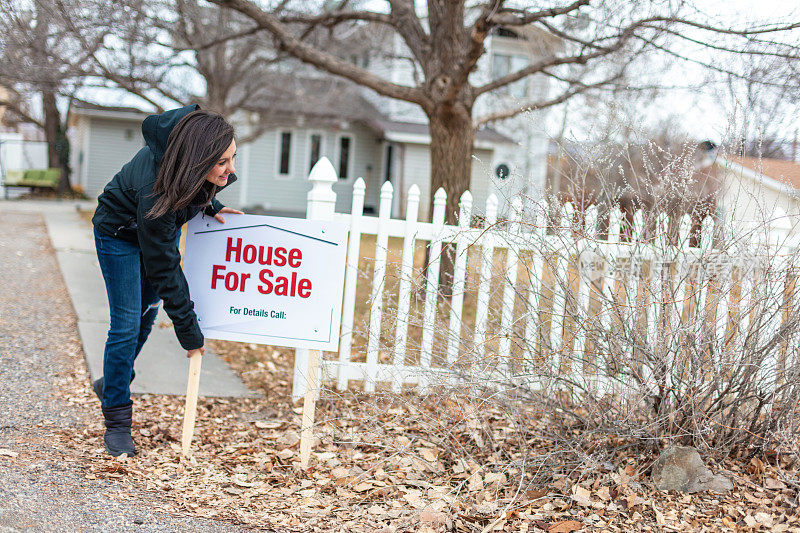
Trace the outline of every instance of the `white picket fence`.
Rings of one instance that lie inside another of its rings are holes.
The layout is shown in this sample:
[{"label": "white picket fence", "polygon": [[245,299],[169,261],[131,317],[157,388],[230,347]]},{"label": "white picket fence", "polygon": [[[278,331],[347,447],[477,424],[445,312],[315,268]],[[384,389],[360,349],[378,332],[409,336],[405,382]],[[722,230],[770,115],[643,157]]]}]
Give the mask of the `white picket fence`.
[{"label": "white picket fence", "polygon": [[[766,357],[759,364],[765,388],[776,387],[787,364],[796,364],[799,343],[795,335],[771,342],[798,310],[798,291],[794,291],[796,239],[790,236],[789,218],[778,212],[768,230],[743,236],[739,248],[716,249],[721,235],[732,235],[732,227],[716,229],[712,217],[704,219],[699,237],[692,237],[692,220],[687,214],[673,224],[675,237],[670,237],[670,221],[666,214],[658,215],[654,227],[646,228],[644,212],[637,212],[627,236],[622,234],[623,215],[617,208],[608,214],[608,223],[600,238],[598,208],[590,207],[578,218],[571,203],[559,207],[555,218],[541,206],[523,206],[522,198],[514,198],[504,221],[497,223],[498,199],[491,194],[479,215],[485,220],[481,227],[471,227],[474,205],[469,190],[461,196],[457,226],[445,225],[445,191],[435,191],[431,223],[418,221],[420,190],[415,184],[408,189],[405,220],[390,218],[394,190],[389,182],[382,184],[378,217],[364,215],[365,182],[360,178],[353,184],[351,213],[334,213],[336,173],[326,158],[311,170],[307,218],[344,221],[350,227],[339,356],[323,360],[323,379],[342,391],[352,379],[363,383],[364,392],[373,392],[381,382],[396,392],[404,385],[415,385],[422,391],[445,380],[457,383],[476,379],[546,390],[555,380],[600,393],[621,393],[628,387],[649,387],[651,367],[637,363],[640,353],[664,354],[667,371],[675,371],[675,358],[685,349],[678,338],[665,338],[665,333],[678,331],[710,355],[741,349],[744,342],[765,342]],[[357,285],[362,236],[375,237],[375,248],[365,360],[356,363],[353,351]],[[387,289],[387,250],[389,237],[403,238],[393,336],[381,346],[384,294]],[[468,334],[462,334],[468,250],[478,250],[475,326]],[[436,303],[443,243],[456,243],[451,297],[444,317]],[[421,338],[414,364],[406,359],[414,293],[424,284],[424,305],[420,316]],[[306,351],[297,351],[293,397],[304,395]],[[424,275],[412,264],[416,243],[424,243],[431,257]],[[489,324],[493,286],[498,307],[499,324]],[[439,331],[439,359],[433,356],[438,324],[447,324],[447,332]],[[499,270],[493,267],[497,250],[506,255]],[[488,330],[497,349],[487,353]]]}]

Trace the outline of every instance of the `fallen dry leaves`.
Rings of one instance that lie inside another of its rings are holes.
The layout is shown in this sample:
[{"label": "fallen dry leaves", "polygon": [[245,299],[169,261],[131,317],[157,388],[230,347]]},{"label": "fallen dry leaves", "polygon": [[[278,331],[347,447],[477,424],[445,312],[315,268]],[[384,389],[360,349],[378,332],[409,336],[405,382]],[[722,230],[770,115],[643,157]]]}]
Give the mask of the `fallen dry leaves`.
[{"label": "fallen dry leaves", "polygon": [[[254,527],[290,531],[397,532],[403,531],[434,532],[546,531],[552,533],[579,531],[708,531],[731,530],[799,531],[797,467],[779,456],[742,463],[732,460],[715,467],[733,478],[736,489],[729,494],[675,494],[655,492],[644,475],[654,456],[632,451],[618,453],[613,463],[598,464],[588,473],[542,475],[526,454],[564,453],[546,440],[520,442],[505,413],[452,397],[443,402],[421,401],[411,394],[365,396],[327,392],[318,404],[312,464],[306,472],[299,468],[300,407],[289,403],[293,353],[288,350],[218,341],[213,346],[261,397],[246,399],[201,399],[198,406],[197,426],[191,459],[182,458],[179,445],[183,408],[182,397],[145,396],[135,399],[134,437],[140,452],[135,458],[115,460],[103,453],[101,417],[83,430],[59,434],[60,449],[83,466],[86,477],[116,480],[122,488],[137,486],[159,495],[165,510],[227,520]],[[100,412],[86,379],[78,379],[62,391],[70,402]]]}]

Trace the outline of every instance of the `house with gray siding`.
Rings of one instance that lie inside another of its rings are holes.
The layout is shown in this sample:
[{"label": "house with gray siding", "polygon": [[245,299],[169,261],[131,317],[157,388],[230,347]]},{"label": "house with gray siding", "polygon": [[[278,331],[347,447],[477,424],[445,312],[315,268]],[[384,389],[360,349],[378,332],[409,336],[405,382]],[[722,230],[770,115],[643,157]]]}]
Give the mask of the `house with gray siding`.
[{"label": "house with gray siding", "polygon": [[[393,217],[404,215],[406,192],[413,183],[421,190],[420,218],[426,219],[431,195],[430,141],[427,119],[417,106],[383,97],[348,81],[308,70],[289,73],[275,72],[265,83],[275,88],[265,100],[254,102],[230,119],[236,128],[239,145],[236,164],[239,182],[221,193],[220,199],[229,205],[250,210],[256,207],[268,213],[302,216],[306,207],[307,177],[312,165],[323,155],[331,160],[340,177],[335,187],[338,211],[349,210],[353,182],[360,176],[366,183],[365,211],[377,211],[380,188],[388,180],[400,194],[395,194]],[[481,208],[490,193],[498,194],[501,214],[512,197],[520,193],[536,196],[544,187],[547,140],[542,127],[543,116],[525,116],[499,123],[496,129],[486,127],[476,131],[470,185],[476,207]],[[73,112],[71,126],[74,180],[90,196],[97,196],[105,184],[143,144],[140,127],[146,113],[128,108],[97,108],[79,105]],[[475,74],[485,79],[504,75],[533,58],[525,39],[501,34],[487,39],[487,53]],[[403,60],[400,39],[389,39],[379,45],[391,52],[370,58],[370,48],[345,57],[399,84],[414,84],[414,74]],[[517,84],[508,94],[496,96],[488,94],[475,103],[480,114],[510,104],[535,92],[546,92],[545,80],[533,77]]]},{"label": "house with gray siding", "polygon": [[131,108],[104,108],[79,104],[71,113],[68,132],[70,136],[71,150],[72,185],[80,187],[89,197],[96,197],[108,182],[132,156],[144,146],[144,140],[141,131],[141,124],[147,113]]}]

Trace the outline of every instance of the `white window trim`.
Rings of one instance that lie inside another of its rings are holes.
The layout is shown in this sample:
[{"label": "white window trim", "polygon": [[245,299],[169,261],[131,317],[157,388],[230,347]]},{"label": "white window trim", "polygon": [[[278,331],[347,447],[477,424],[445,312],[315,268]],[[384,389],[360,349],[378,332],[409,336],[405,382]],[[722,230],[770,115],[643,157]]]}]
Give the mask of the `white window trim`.
[{"label": "white window trim", "polygon": [[325,148],[326,142],[326,132],[323,130],[312,129],[307,131],[306,140],[306,145],[304,165],[303,171],[306,176],[310,173],[311,169],[306,167],[310,162],[311,157],[311,139],[312,135],[321,135],[320,151],[319,158],[326,157],[326,152]]},{"label": "white window trim", "polygon": [[[532,63],[530,56],[521,51],[503,50],[492,50],[490,56],[488,76],[492,81],[501,77],[517,71],[513,69],[511,64],[515,57],[524,59],[529,65]],[[520,80],[504,86],[498,89],[498,95],[507,98],[511,98],[522,99],[530,97],[532,91],[531,86],[532,74]],[[494,67],[498,55],[508,59],[508,71],[497,78],[494,75]],[[512,86],[523,81],[524,79],[524,94],[521,96],[514,95]]]},{"label": "white window trim", "polygon": [[[275,172],[276,180],[288,181],[294,179],[294,166],[293,164],[296,159],[297,143],[297,130],[290,128],[280,128],[276,130],[276,161]],[[283,174],[280,172],[281,164],[281,148],[282,134],[285,133],[291,133],[289,160],[289,174]]]},{"label": "white window trim", "polygon": [[[335,151],[336,155],[336,166],[335,168],[337,173],[338,183],[350,183],[354,181],[355,137],[352,133],[339,133],[336,137]],[[338,175],[341,162],[341,139],[346,137],[350,139],[350,145],[348,166],[347,170],[349,176],[345,179],[341,179]]]}]

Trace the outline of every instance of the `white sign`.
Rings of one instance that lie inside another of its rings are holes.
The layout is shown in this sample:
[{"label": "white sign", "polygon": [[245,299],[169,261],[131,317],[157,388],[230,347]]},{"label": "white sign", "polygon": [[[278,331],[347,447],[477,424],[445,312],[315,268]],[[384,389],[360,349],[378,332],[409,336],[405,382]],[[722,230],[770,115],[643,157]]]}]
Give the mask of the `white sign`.
[{"label": "white sign", "polygon": [[344,272],[346,259],[346,226],[341,223],[277,217],[225,214],[226,224],[221,224],[211,217],[200,214],[188,223],[184,269],[202,332],[208,338],[322,350],[337,351],[338,347]]}]

